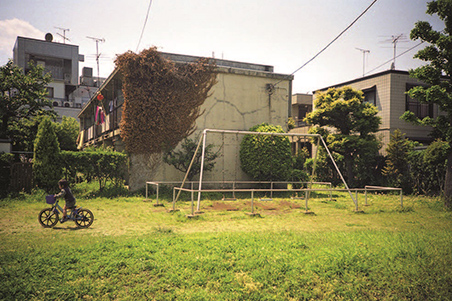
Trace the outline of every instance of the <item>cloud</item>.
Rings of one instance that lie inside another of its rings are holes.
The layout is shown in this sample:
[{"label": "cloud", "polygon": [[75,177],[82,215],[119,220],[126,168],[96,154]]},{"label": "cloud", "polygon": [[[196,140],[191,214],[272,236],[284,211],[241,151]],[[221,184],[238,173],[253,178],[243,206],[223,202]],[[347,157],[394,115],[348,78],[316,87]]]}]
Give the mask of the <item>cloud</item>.
[{"label": "cloud", "polygon": [[23,20],[18,19],[14,18],[9,20],[0,20],[0,65],[4,65],[10,57],[12,59],[12,52],[17,36],[20,36],[32,38],[44,39],[45,34],[41,31],[32,26],[31,24]]}]

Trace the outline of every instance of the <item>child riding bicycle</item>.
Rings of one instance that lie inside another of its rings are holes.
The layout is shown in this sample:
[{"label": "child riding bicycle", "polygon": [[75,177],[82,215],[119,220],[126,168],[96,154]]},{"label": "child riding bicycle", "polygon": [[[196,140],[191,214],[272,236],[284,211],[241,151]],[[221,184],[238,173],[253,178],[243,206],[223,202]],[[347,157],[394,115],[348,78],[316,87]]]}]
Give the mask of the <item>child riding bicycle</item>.
[{"label": "child riding bicycle", "polygon": [[76,200],[72,193],[71,189],[69,188],[69,184],[67,180],[63,179],[61,179],[58,183],[60,189],[61,189],[60,193],[54,195],[55,198],[59,198],[64,197],[65,201],[65,205],[63,209],[63,216],[60,222],[63,223],[67,220],[67,209],[71,209],[71,210],[75,209]]}]

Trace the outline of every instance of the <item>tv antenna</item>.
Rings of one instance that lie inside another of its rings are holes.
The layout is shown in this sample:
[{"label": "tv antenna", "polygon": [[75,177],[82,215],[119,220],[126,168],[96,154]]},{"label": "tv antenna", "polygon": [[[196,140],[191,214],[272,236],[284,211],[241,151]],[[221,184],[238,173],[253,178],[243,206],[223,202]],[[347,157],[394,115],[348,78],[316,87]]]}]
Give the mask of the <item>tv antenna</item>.
[{"label": "tv antenna", "polygon": [[98,79],[97,86],[100,87],[100,80],[99,63],[99,58],[101,54],[100,54],[98,50],[98,46],[99,42],[105,42],[105,39],[103,38],[99,38],[91,37],[87,36],[87,38],[94,40],[96,43],[96,53],[97,71]]},{"label": "tv antenna", "polygon": [[56,34],[63,38],[63,43],[65,44],[66,39],[68,41],[70,41],[70,39],[66,37],[66,31],[70,31],[70,29],[58,27],[54,27],[57,29],[62,31],[64,33],[62,34],[58,33]]},{"label": "tv antenna", "polygon": [[365,70],[365,57],[366,53],[369,54],[370,52],[370,50],[367,50],[355,47],[358,50],[362,52],[363,56],[363,76],[364,78]]},{"label": "tv antenna", "polygon": [[395,66],[397,54],[397,44],[400,42],[407,42],[405,37],[404,34],[401,34],[397,35],[392,35],[391,38],[388,39],[383,42],[389,42],[393,44],[393,60],[391,64],[391,68],[392,70],[395,69]]}]

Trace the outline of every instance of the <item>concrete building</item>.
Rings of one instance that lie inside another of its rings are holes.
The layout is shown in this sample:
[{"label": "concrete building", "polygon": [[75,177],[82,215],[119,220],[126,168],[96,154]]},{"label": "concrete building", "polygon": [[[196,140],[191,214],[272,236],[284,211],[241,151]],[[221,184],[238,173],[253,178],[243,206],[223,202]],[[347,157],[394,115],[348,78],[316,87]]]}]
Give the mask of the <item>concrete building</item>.
[{"label": "concrete building", "polygon": [[[270,124],[280,125],[286,129],[291,105],[291,87],[293,76],[274,73],[273,66],[237,62],[218,59],[214,59],[217,67],[217,84],[210,90],[210,95],[200,109],[205,113],[196,120],[196,130],[190,138],[195,139],[205,129],[247,130],[254,125],[266,122]],[[80,148],[98,144],[112,145],[119,150],[124,149],[120,136],[119,123],[121,119],[122,107],[124,100],[122,93],[122,78],[120,70],[116,69],[98,90],[103,96],[102,105],[106,114],[104,124],[95,125],[95,115],[100,102],[96,95],[90,101],[82,110],[80,114],[81,133]],[[247,179],[238,165],[237,153],[240,137],[227,137],[218,136],[209,138],[208,143],[223,147],[221,158],[217,160],[214,171],[206,175],[205,180],[218,180],[225,179],[234,180]],[[151,170],[142,164],[136,162],[132,155],[129,173],[130,187],[134,189],[143,187],[146,181],[154,180],[163,181],[181,181],[184,175],[171,166],[163,164],[160,157]],[[178,64],[185,64],[196,61],[200,57],[162,53],[162,55]]]},{"label": "concrete building", "polygon": [[[377,136],[381,138],[383,145],[381,152],[383,153],[390,139],[390,135],[394,130],[399,129],[406,134],[406,138],[428,144],[433,140],[429,135],[432,129],[429,127],[417,126],[399,119],[405,111],[412,111],[417,116],[421,118],[428,116],[433,117],[437,117],[439,113],[438,107],[435,105],[421,104],[416,100],[409,97],[406,92],[415,86],[424,84],[415,79],[409,77],[408,71],[392,70],[388,70],[382,72],[338,84],[318,90],[316,93],[325,91],[331,88],[339,88],[345,86],[349,86],[355,89],[362,90],[364,93],[365,100],[375,105],[378,109],[382,122]],[[293,130],[296,132],[307,132],[307,126],[302,126]]]},{"label": "concrete building", "polygon": [[81,78],[81,85],[79,85],[79,62],[84,62],[84,56],[79,54],[79,46],[53,42],[53,38],[51,34],[47,34],[44,40],[21,37],[17,37],[13,50],[13,62],[26,72],[30,61],[32,61],[36,64],[43,66],[46,73],[51,73],[52,79],[47,88],[48,92],[48,97],[52,100],[53,106],[59,117],[66,116],[77,118],[82,107],[98,89],[97,83],[92,80],[92,68],[84,68]]}]

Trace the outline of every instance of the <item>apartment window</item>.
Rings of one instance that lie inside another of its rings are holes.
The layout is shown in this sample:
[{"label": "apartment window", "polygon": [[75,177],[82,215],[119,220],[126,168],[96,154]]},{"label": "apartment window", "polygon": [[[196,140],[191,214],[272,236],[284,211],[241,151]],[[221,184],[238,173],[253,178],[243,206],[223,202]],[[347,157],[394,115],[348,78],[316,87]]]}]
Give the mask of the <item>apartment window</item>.
[{"label": "apartment window", "polygon": [[[413,112],[415,116],[421,119],[426,118],[424,117],[429,117],[433,118],[433,104],[429,104],[421,103],[417,100],[412,98],[407,94],[406,95],[406,111],[408,111]],[[408,91],[416,85],[408,84],[407,83],[406,90],[407,91]]]},{"label": "apartment window", "polygon": [[376,86],[373,86],[373,87],[365,89],[362,90],[364,95],[364,101],[373,104],[375,107],[376,105]]},{"label": "apartment window", "polygon": [[54,98],[54,88],[52,87],[48,87],[46,88],[47,90],[47,94],[48,98]]}]

